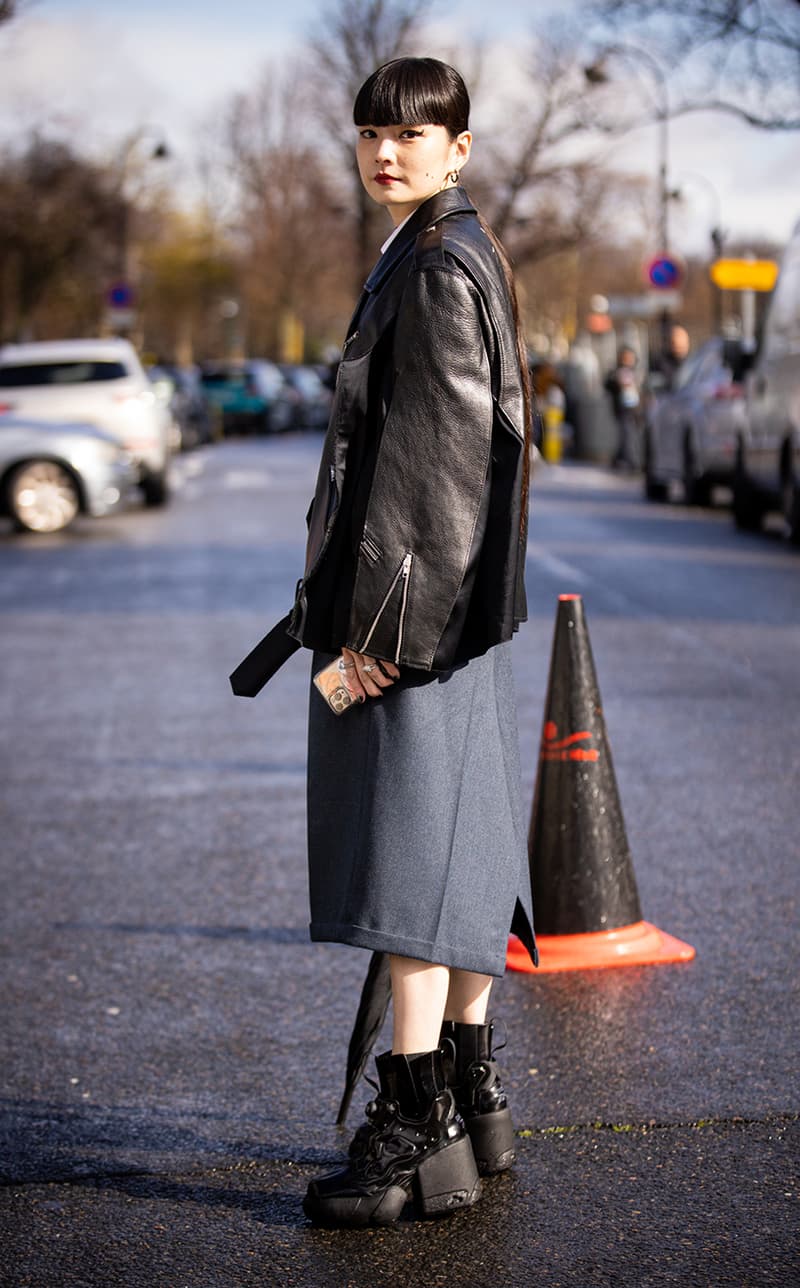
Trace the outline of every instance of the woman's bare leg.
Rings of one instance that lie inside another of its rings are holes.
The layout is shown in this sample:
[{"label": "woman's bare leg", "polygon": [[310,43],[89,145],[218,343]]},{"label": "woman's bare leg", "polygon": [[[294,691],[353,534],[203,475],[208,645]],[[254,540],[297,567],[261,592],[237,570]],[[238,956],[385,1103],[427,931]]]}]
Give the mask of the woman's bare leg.
[{"label": "woman's bare leg", "polygon": [[454,968],[450,972],[450,981],[444,1014],[444,1019],[471,1024],[484,1024],[493,977]]},{"label": "woman's bare leg", "polygon": [[393,1013],[392,1054],[415,1054],[434,1050],[438,1045],[451,972],[448,967],[390,954],[389,958],[392,989]]}]

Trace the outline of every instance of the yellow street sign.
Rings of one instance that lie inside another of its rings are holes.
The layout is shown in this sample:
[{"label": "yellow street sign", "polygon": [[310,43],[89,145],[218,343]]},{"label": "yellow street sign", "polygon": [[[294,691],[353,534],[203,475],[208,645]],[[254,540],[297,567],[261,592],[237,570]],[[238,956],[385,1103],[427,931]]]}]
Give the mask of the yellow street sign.
[{"label": "yellow street sign", "polygon": [[777,279],[779,266],[775,261],[767,260],[727,259],[718,259],[710,267],[710,278],[722,290],[738,290],[771,291]]}]

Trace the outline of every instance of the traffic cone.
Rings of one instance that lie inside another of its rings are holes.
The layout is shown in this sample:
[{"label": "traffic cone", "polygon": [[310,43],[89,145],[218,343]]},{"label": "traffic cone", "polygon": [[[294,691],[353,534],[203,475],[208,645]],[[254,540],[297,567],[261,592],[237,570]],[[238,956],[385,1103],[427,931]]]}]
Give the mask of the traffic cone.
[{"label": "traffic cone", "polygon": [[[581,596],[559,595],[539,762],[529,835],[531,883],[541,971],[561,971],[634,964],[653,964],[692,960],[696,950],[642,920],[639,897],[621,808]],[[527,951],[516,936],[510,936],[506,967],[519,971],[535,971]]]}]

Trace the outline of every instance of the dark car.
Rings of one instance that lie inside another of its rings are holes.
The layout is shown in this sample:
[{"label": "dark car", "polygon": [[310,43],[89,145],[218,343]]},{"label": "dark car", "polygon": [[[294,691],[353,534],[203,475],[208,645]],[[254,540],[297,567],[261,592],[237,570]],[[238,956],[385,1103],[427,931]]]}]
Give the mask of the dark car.
[{"label": "dark car", "polygon": [[332,400],[332,391],[324,382],[315,368],[306,365],[292,364],[281,364],[280,369],[284,377],[297,395],[297,401],[295,407],[295,427],[302,429],[323,429],[327,427]]},{"label": "dark car", "polygon": [[671,479],[683,483],[684,498],[687,504],[707,504],[714,484],[732,485],[736,459],[737,436],[743,413],[744,387],[741,382],[741,358],[737,342],[713,336],[681,365],[672,390],[654,393],[647,410],[644,432],[645,491],[648,499],[665,500]]},{"label": "dark car", "polygon": [[282,432],[292,427],[297,398],[276,364],[263,360],[247,360],[241,363],[223,362],[206,364],[202,370],[201,379],[204,392],[210,403],[220,410],[225,435],[237,432],[268,433]]},{"label": "dark car", "polygon": [[165,403],[178,433],[178,447],[183,451],[212,441],[214,434],[214,421],[211,407],[205,393],[199,371],[195,368],[187,368],[164,363],[146,368],[157,396]]}]

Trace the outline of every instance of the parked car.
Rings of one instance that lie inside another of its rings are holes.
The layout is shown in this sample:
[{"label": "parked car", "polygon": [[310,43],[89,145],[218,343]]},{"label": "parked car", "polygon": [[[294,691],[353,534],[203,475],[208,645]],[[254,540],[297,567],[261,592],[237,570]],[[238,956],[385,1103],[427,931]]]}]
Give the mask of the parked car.
[{"label": "parked car", "polygon": [[746,382],[745,417],[738,440],[734,489],[734,520],[741,529],[756,529],[769,511],[782,511],[789,540],[800,546],[800,225],[799,221],[782,259],[778,280],[769,304],[761,343]]},{"label": "parked car", "polygon": [[0,513],[11,517],[19,528],[34,532],[51,533],[63,529],[81,513],[96,516],[108,514],[123,502],[137,482],[138,474],[134,460],[115,438],[89,425],[28,419],[0,414]]},{"label": "parked car", "polygon": [[683,485],[684,498],[687,504],[708,504],[714,484],[732,485],[735,465],[737,439],[743,417],[745,388],[741,382],[742,360],[738,342],[714,336],[686,359],[679,369],[672,390],[654,393],[645,412],[644,437],[645,493],[650,500],[666,500],[670,480],[679,480]]},{"label": "parked car", "polygon": [[295,428],[318,430],[327,428],[332,400],[332,391],[325,384],[314,367],[296,364],[281,364],[280,369],[284,377],[297,395],[294,423]]},{"label": "parked car", "polygon": [[243,363],[209,363],[203,367],[201,378],[204,391],[210,402],[221,410],[223,421],[223,431],[227,434],[239,431],[258,433],[282,432],[291,428],[294,418],[297,396],[287,383],[276,364],[260,360],[249,360]]},{"label": "parked car", "polygon": [[89,339],[8,345],[0,349],[0,410],[39,420],[91,424],[117,439],[130,453],[138,467],[139,481],[147,505],[160,506],[167,502],[170,418],[157,398],[132,345],[124,339]]},{"label": "parked car", "polygon": [[169,364],[159,364],[146,368],[157,398],[164,404],[173,422],[176,450],[187,450],[212,441],[214,432],[211,410],[197,369],[181,367]]}]

